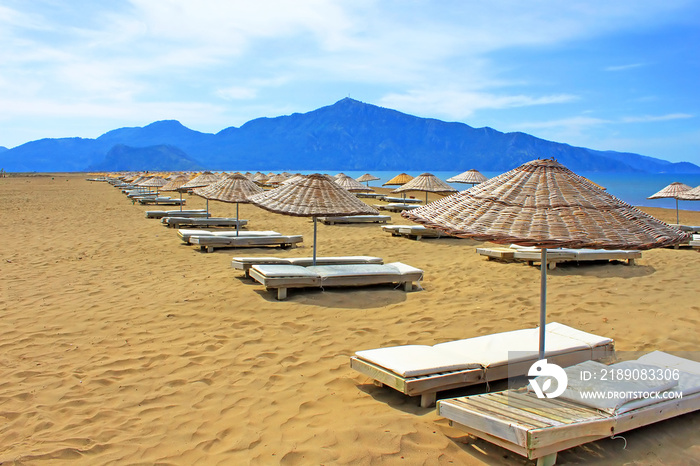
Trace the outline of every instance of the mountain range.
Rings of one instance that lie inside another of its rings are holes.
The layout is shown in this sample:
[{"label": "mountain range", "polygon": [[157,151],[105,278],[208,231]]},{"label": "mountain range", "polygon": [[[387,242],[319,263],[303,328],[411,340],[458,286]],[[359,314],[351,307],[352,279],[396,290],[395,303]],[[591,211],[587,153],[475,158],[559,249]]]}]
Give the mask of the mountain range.
[{"label": "mountain range", "polygon": [[673,173],[700,173],[700,167],[688,162],[675,163],[638,154],[595,150],[544,140],[522,132],[503,133],[489,127],[475,128],[465,124],[418,117],[344,97],[334,104],[305,113],[251,120],[240,127],[229,127],[215,134],[194,131],[173,120],[158,121],[143,127],[129,127],[112,130],[96,138],[62,138],[37,140],[10,149],[0,148],[0,168],[10,172],[116,171],[129,170],[251,170],[274,171],[318,170],[322,171],[345,170],[461,171],[474,168],[483,171],[505,171],[536,158],[554,158],[574,171]]}]

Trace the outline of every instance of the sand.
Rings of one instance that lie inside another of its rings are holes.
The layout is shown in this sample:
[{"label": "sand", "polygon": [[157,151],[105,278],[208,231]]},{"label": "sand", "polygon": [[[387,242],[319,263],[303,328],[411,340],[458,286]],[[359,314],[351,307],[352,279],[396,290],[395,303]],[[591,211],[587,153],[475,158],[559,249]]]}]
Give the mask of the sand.
[{"label": "sand", "polygon": [[[0,349],[0,462],[24,464],[134,464],[528,464],[524,458],[454,430],[431,409],[420,408],[416,399],[373,385],[371,380],[350,369],[349,358],[356,350],[403,344],[429,344],[538,325],[539,271],[537,267],[488,261],[476,254],[477,241],[446,239],[416,241],[387,235],[376,225],[319,225],[319,255],[374,255],[424,268],[423,291],[407,293],[387,286],[336,290],[293,290],[284,302],[229,267],[232,256],[251,255],[307,256],[311,254],[312,221],[274,214],[241,204],[241,217],[249,220],[249,229],[304,235],[304,247],[295,249],[220,249],[208,255],[180,242],[174,231],[143,215],[156,207],[134,205],[109,184],[86,181],[84,175],[58,175],[0,178],[0,309],[2,313]],[[548,318],[590,332],[615,338],[618,351],[684,351],[698,359],[700,253],[689,249],[645,251],[638,265],[560,265],[548,275]],[[559,463],[687,464],[700,461],[700,413],[693,413],[624,434],[627,450],[621,439],[606,439],[559,453]],[[209,203],[216,216],[235,216],[235,204]],[[643,209],[668,222],[675,221],[675,210]],[[683,223],[700,225],[700,212],[680,212]],[[186,208],[204,208],[205,200],[190,196]],[[455,396],[479,391],[472,389],[440,394]],[[397,213],[393,223],[406,223]]]}]

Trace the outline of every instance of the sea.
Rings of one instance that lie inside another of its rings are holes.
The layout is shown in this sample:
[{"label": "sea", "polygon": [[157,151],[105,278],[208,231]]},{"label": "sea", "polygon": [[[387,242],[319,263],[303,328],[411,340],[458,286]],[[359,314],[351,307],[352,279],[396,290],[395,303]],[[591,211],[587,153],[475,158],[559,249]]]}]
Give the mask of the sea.
[{"label": "sea", "polygon": [[[700,185],[700,174],[628,174],[589,172],[577,172],[578,175],[583,176],[605,188],[607,192],[631,205],[675,209],[676,205],[675,199],[646,199],[673,182],[681,182],[694,188]],[[403,172],[397,171],[369,171],[369,173],[381,179],[370,182],[369,186],[381,187],[383,183]],[[689,201],[679,200],[678,209],[685,210],[700,211],[700,201]],[[462,171],[436,171],[431,173],[444,181],[449,178],[458,175]],[[347,175],[353,178],[357,178],[363,175],[368,171],[342,171]],[[468,184],[451,183],[450,185],[459,191],[467,189],[472,186]],[[488,178],[498,176],[502,172],[493,172],[483,171],[482,174]],[[320,172],[335,175],[334,171],[301,171],[302,175]],[[423,171],[403,171],[408,174],[415,177],[423,173]]]}]

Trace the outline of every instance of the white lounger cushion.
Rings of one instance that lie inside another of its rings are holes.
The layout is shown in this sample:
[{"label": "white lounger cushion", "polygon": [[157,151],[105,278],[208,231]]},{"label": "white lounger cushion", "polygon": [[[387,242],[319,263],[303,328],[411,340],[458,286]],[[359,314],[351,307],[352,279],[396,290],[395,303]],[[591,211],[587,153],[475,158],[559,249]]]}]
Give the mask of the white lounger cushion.
[{"label": "white lounger cushion", "polygon": [[270,278],[299,277],[317,278],[320,276],[310,268],[286,264],[275,264],[271,265],[263,264],[255,265],[254,268],[266,277]]},{"label": "white lounger cushion", "polygon": [[[564,369],[569,378],[566,390],[560,397],[611,414],[619,414],[668,400],[660,393],[667,392],[687,396],[700,392],[700,363],[681,358],[659,351],[655,351],[636,360],[607,365],[592,361],[586,361]],[[629,371],[630,376],[613,377],[617,370]],[[590,380],[582,380],[581,372],[591,374]],[[666,371],[666,369],[677,370],[677,372]],[[539,381],[540,385],[545,381]],[[647,376],[642,374],[652,374]]]},{"label": "white lounger cushion", "polygon": [[187,229],[179,229],[178,232],[182,237],[199,236],[221,236],[225,237],[230,236],[281,236],[280,233],[273,231],[253,231],[241,230],[237,235],[237,230],[227,230],[213,231],[209,230]]},{"label": "white lounger cushion", "polygon": [[[509,363],[509,351],[530,351],[533,355],[537,355],[539,339],[539,328],[513,331],[438,344],[433,346],[421,346],[413,345],[382,348],[355,352],[358,357],[405,377],[413,377],[450,371],[471,369]],[[578,349],[585,349],[612,342],[612,340],[577,330],[559,323],[553,322],[546,325],[546,355],[554,355]],[[403,348],[411,348],[404,353]]]}]

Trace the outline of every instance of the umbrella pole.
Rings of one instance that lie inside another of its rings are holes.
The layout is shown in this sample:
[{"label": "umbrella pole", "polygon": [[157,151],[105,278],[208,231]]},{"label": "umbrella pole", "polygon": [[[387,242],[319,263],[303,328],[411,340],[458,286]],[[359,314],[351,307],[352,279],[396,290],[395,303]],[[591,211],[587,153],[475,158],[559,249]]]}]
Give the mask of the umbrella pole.
[{"label": "umbrella pole", "polygon": [[182,208],[182,191],[179,191],[180,197],[180,211],[184,210]]},{"label": "umbrella pole", "polygon": [[677,220],[677,225],[681,226],[680,225],[679,218],[678,201],[678,198],[675,198],[676,204]]},{"label": "umbrella pole", "polygon": [[546,293],[547,271],[547,248],[541,248],[541,285],[540,308],[540,315],[539,348],[539,359],[541,360],[545,358],[545,337],[546,315]]},{"label": "umbrella pole", "polygon": [[239,236],[240,227],[239,212],[239,204],[237,201],[236,206],[237,206],[236,213],[236,236]]},{"label": "umbrella pole", "polygon": [[313,216],[314,226],[314,230],[313,251],[313,260],[312,262],[313,266],[316,266],[316,254],[317,234],[317,217]]},{"label": "umbrella pole", "polygon": [[207,197],[206,202],[206,212],[208,215],[209,211],[209,200]]}]

